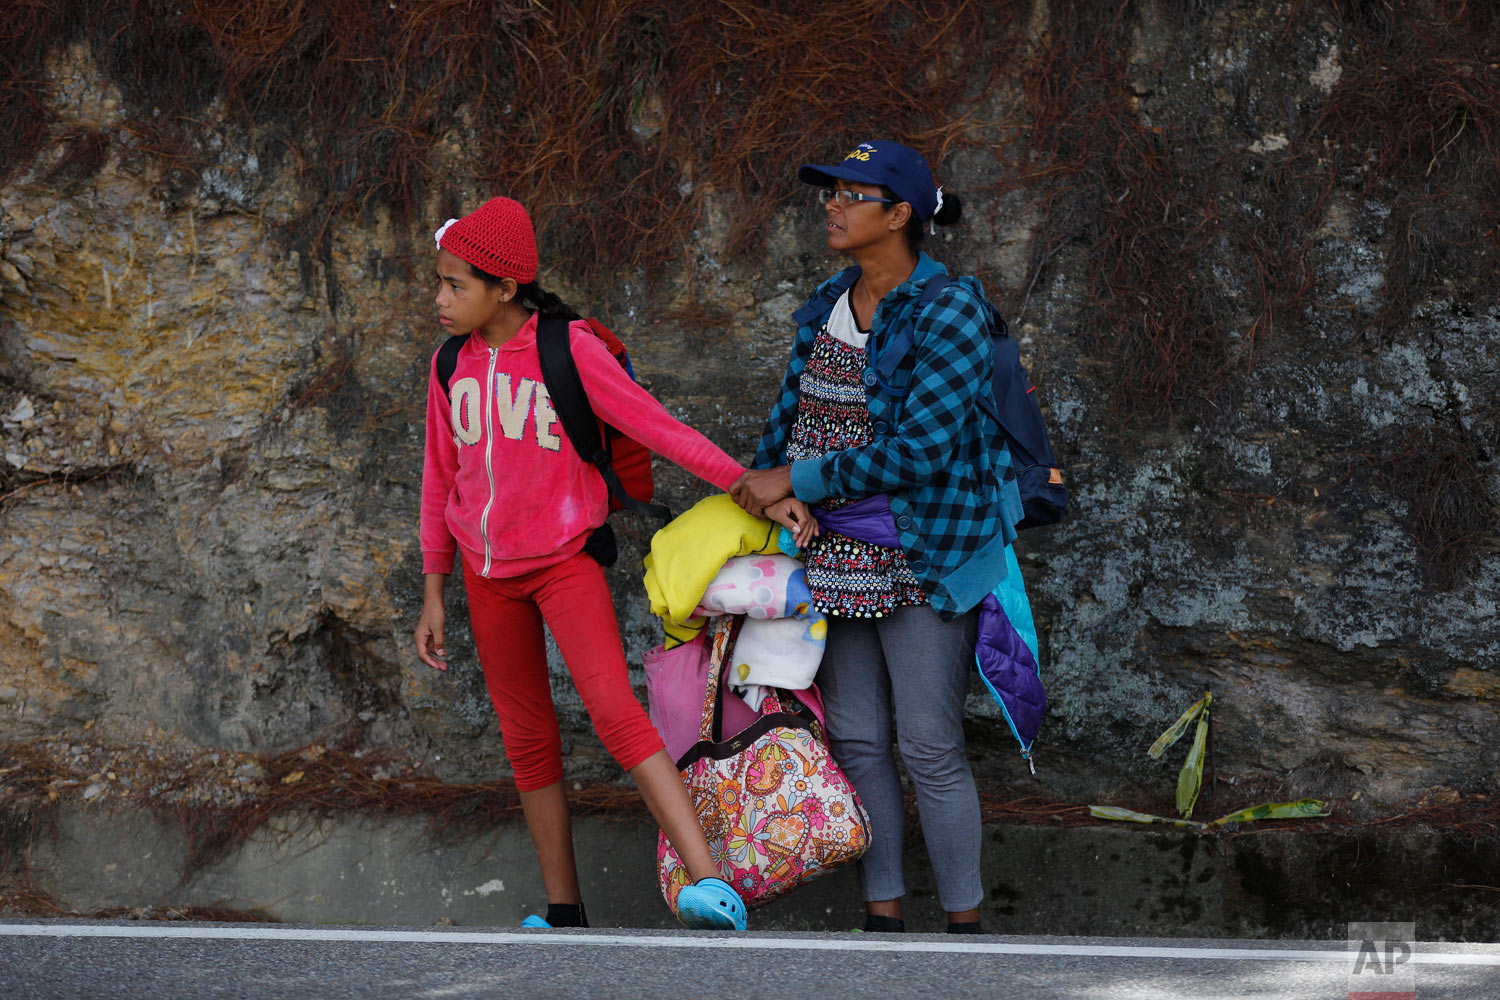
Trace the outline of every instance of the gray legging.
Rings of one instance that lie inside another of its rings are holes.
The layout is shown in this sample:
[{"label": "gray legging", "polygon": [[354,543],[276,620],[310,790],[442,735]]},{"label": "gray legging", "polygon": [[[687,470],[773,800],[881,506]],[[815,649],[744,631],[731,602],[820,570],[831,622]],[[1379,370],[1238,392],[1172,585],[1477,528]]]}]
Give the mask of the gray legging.
[{"label": "gray legging", "polygon": [[905,606],[880,619],[849,619],[830,615],[825,655],[816,679],[824,699],[833,754],[858,793],[871,819],[871,845],[857,866],[865,901],[891,900],[903,897],[902,846],[905,820],[903,796],[893,751],[892,707],[902,757],[915,790],[921,824],[942,907],[951,913],[975,908],[983,897],[979,867],[981,832],[978,797],[964,747],[963,710],[977,627],[976,612],[945,623],[930,606]]}]

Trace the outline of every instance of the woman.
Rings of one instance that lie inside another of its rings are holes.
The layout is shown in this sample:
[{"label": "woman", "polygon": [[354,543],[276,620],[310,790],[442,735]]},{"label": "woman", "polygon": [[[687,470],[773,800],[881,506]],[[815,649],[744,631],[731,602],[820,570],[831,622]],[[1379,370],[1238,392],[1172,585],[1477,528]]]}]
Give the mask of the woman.
[{"label": "woman", "polygon": [[[794,316],[799,326],[779,398],[770,415],[753,466],[731,488],[735,498],[753,514],[786,497],[814,505],[824,528],[803,553],[815,604],[829,616],[828,646],[818,677],[834,751],[872,818],[872,844],[858,866],[867,910],[866,931],[901,931],[903,800],[894,754],[895,732],[917,797],[921,824],[951,933],[979,933],[981,830],[977,794],[965,751],[962,716],[975,639],[977,604],[1005,575],[1004,548],[1016,535],[1001,506],[998,428],[977,402],[990,387],[993,366],[989,306],[974,279],[956,278],[923,302],[927,281],[947,271],[919,249],[926,227],[958,221],[959,201],[937,188],[923,156],[892,141],[863,142],[838,165],[803,165],[798,178],[822,189],[828,246],[852,258],[854,266],[822,284]],[[856,510],[884,526],[874,533],[848,526]]]}]

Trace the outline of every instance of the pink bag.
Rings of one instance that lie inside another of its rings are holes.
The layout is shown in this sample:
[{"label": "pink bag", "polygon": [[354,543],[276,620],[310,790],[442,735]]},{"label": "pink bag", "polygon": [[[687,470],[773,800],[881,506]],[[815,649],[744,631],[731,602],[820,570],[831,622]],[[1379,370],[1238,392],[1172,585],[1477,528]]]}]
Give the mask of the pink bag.
[{"label": "pink bag", "polygon": [[[698,742],[703,703],[710,666],[710,652],[706,638],[710,630],[705,627],[692,641],[669,650],[659,645],[644,656],[649,717],[661,736],[671,759],[676,762]],[[726,688],[721,688],[723,712],[722,731],[726,738],[736,735],[757,721],[761,715]],[[824,710],[820,694],[815,685],[796,693],[799,700],[810,708],[820,723],[824,722]]]},{"label": "pink bag", "polygon": [[[732,738],[719,715],[721,671],[733,644],[735,621],[727,615],[713,620],[708,677],[703,685],[699,721],[699,741],[678,761],[716,866],[748,907],[756,907],[861,856],[869,842],[869,820],[852,786],[827,752],[822,724],[793,695],[777,690],[765,697],[756,723]],[[657,863],[660,887],[674,913],[679,892],[691,879],[664,834],[659,834]]]},{"label": "pink bag", "polygon": [[[661,736],[671,759],[676,762],[698,742],[703,702],[710,666],[709,647],[705,640],[708,630],[704,628],[692,641],[669,650],[657,645],[644,656],[649,717]],[[734,735],[755,722],[760,716],[742,700],[728,691],[723,691],[724,732]]]}]

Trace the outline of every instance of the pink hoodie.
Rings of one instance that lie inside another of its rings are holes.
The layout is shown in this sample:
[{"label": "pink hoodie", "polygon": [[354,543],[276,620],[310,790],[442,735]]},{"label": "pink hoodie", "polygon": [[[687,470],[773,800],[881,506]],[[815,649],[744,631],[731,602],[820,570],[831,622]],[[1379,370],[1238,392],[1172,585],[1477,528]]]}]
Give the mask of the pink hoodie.
[{"label": "pink hoodie", "polygon": [[[604,522],[608,512],[608,491],[596,469],[581,459],[561,429],[542,380],[536,344],[537,323],[534,315],[509,342],[495,350],[475,330],[462,348],[446,395],[436,373],[436,351],[430,368],[420,530],[424,573],[450,573],[456,548],[471,568],[489,578],[513,577],[565,561],[580,552],[590,533]],[[602,420],[722,490],[728,490],[744,468],[704,436],[672,417],[652,396],[635,383],[584,322],[570,324],[572,354],[593,410]]]}]

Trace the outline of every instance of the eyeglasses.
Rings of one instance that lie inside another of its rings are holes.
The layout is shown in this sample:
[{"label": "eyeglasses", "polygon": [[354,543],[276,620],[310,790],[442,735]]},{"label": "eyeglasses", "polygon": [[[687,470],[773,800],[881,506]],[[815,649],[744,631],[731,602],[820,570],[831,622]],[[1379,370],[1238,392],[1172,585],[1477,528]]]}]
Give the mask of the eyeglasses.
[{"label": "eyeglasses", "polygon": [[842,206],[849,206],[856,202],[875,202],[887,204],[897,204],[899,200],[866,194],[846,189],[837,189],[825,187],[818,189],[819,203],[824,204],[831,200],[835,200]]}]

